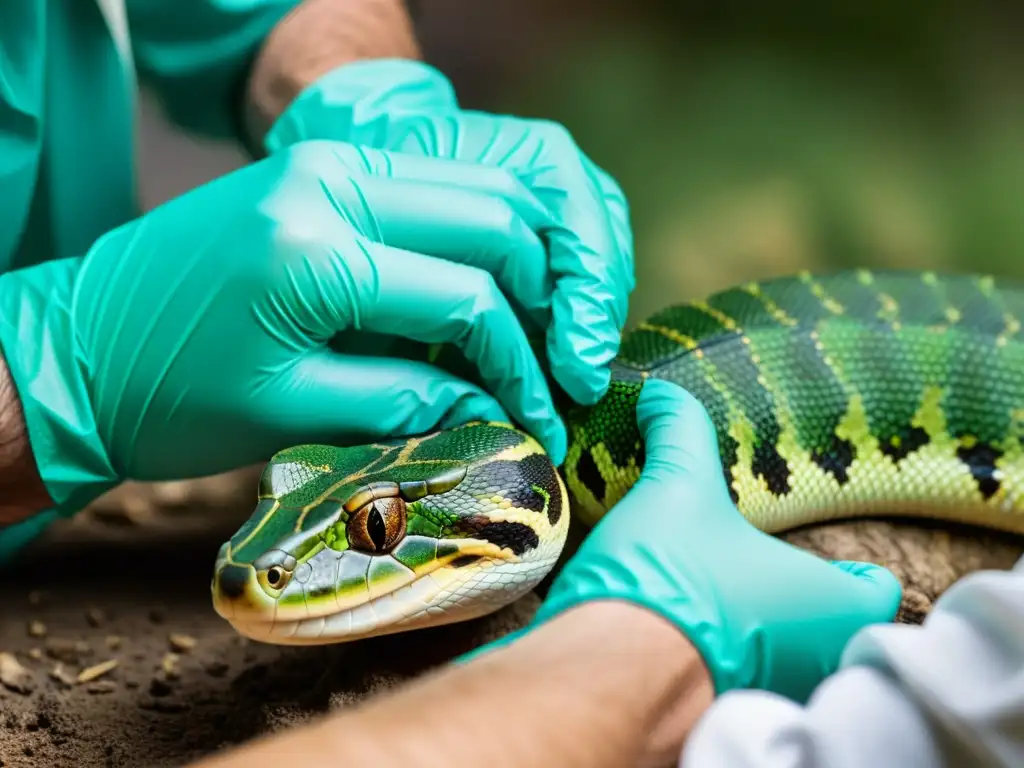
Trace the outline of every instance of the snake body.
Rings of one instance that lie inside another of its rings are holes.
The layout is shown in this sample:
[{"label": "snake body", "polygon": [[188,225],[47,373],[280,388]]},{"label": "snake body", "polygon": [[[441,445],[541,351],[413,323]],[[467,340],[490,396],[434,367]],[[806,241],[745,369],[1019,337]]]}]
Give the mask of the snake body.
[{"label": "snake body", "polygon": [[715,425],[726,482],[741,513],[769,534],[832,519],[884,514],[915,515],[1024,534],[1024,288],[984,276],[859,270],[816,276],[807,273],[736,287],[658,312],[624,336],[607,394],[594,406],[569,408],[564,415],[570,436],[568,456],[560,474],[534,439],[507,424],[476,423],[420,437],[358,447],[298,446],[275,455],[262,474],[256,511],[218,555],[212,587],[215,607],[243,635],[275,644],[322,644],[461,621],[491,612],[531,590],[553,567],[567,537],[570,492],[579,518],[591,526],[627,492],[641,473],[644,457],[634,409],[645,380],[658,377],[682,385],[705,405]]}]

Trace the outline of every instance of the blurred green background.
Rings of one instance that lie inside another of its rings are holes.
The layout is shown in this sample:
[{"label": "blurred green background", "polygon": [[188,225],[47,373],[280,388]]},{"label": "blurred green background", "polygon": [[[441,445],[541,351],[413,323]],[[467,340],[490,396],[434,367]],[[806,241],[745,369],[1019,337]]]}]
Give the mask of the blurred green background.
[{"label": "blurred green background", "polygon": [[741,281],[808,268],[827,269],[857,266],[979,270],[1024,277],[1024,48],[1020,44],[1024,13],[1008,4],[926,2],[829,4],[821,3],[520,2],[425,3],[424,37],[429,58],[455,78],[465,106],[556,119],[568,126],[585,152],[620,181],[631,204],[639,279],[630,317],[634,323],[664,304],[703,294]]}]

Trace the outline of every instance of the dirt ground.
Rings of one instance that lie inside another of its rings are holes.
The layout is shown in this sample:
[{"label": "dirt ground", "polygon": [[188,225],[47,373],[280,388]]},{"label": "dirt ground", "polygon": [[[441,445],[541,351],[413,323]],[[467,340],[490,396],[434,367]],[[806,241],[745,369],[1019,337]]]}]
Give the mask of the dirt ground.
[{"label": "dirt ground", "polygon": [[[3,618],[0,628],[0,767],[175,766],[356,701],[526,623],[539,603],[534,594],[492,617],[461,625],[323,648],[279,648],[243,641],[213,612],[209,597],[209,573],[219,544],[249,515],[255,475],[247,472],[194,484],[123,488],[78,518],[56,529],[0,582]],[[872,560],[892,567],[907,588],[901,620],[921,621],[937,595],[963,574],[979,568],[1009,568],[1024,550],[1021,540],[988,533],[906,523],[860,522],[822,526],[788,535],[789,540],[829,557]]]}]

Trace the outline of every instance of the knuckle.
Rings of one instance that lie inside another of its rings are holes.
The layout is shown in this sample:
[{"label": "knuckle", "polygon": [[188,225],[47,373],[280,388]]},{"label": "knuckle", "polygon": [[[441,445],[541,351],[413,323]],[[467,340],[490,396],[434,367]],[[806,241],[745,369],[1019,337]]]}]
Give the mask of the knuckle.
[{"label": "knuckle", "polygon": [[510,169],[500,166],[487,167],[487,169],[493,176],[493,181],[492,188],[494,193],[504,198],[515,198],[522,194],[525,188],[521,181]]},{"label": "knuckle", "polygon": [[468,320],[470,326],[488,325],[498,316],[500,315],[505,304],[504,298],[493,275],[480,269],[472,284],[472,302]]}]

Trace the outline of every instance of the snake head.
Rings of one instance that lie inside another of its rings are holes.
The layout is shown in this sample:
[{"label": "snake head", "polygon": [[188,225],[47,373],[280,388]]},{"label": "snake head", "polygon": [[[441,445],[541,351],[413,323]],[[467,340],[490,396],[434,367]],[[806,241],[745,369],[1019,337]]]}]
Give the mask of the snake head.
[{"label": "snake head", "polygon": [[496,610],[530,591],[552,568],[565,542],[569,518],[565,486],[537,441],[506,424],[475,423],[418,438],[347,448],[307,444],[275,454],[261,475],[257,506],[249,520],[220,549],[211,586],[215,610],[245,636],[271,644],[324,644],[467,620]]}]

